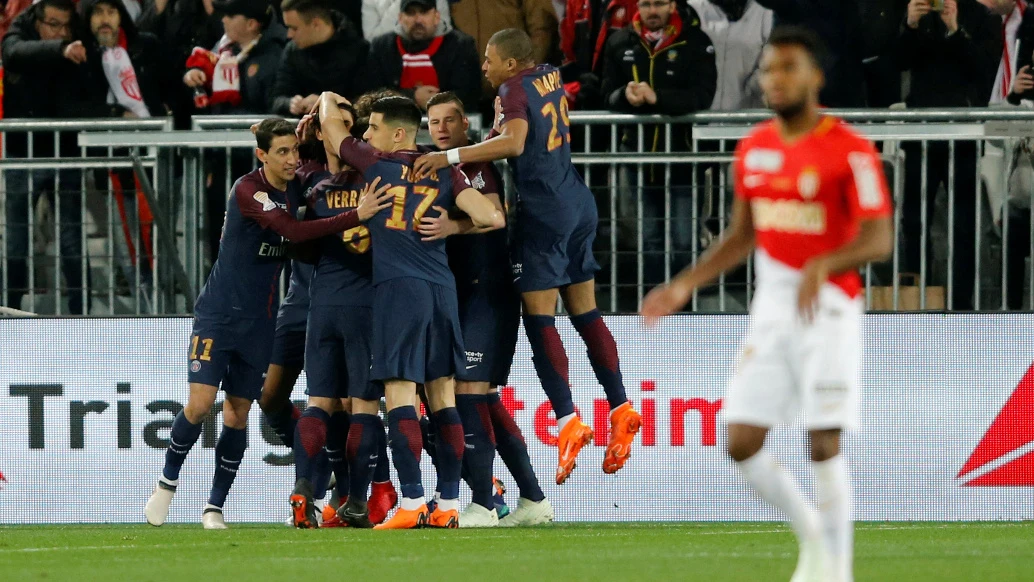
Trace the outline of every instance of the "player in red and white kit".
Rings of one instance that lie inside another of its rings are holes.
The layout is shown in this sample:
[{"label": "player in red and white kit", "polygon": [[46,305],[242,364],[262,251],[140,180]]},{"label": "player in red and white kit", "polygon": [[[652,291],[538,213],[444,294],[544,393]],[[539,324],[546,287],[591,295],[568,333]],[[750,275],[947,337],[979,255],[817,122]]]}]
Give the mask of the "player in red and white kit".
[{"label": "player in red and white kit", "polygon": [[[823,82],[818,41],[810,31],[788,27],[774,30],[762,55],[761,87],[777,118],[761,124],[738,145],[734,167],[736,190],[731,224],[722,241],[670,283],[649,293],[641,311],[648,324],[683,307],[696,289],[743,262],[753,249],[756,258],[757,286],[751,308],[750,325],[725,401],[729,453],[747,480],[763,498],[788,514],[802,549],[792,581],[846,582],[852,580],[852,493],[846,464],[840,452],[840,431],[857,427],[861,346],[862,282],[857,270],[870,261],[883,259],[893,250],[891,211],[882,168],[874,146],[839,120],[820,112],[817,97]],[[768,431],[777,425],[790,423],[803,411],[810,437],[812,466],[816,477],[817,509],[804,498],[795,480],[763,446]]]}]

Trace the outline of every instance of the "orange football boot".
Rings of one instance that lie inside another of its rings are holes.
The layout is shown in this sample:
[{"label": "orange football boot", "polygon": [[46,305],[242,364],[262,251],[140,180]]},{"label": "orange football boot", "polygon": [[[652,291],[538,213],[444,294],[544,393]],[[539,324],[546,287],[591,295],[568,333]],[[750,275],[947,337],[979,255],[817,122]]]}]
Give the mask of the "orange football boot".
[{"label": "orange football boot", "polygon": [[415,510],[407,510],[400,507],[393,516],[389,520],[374,527],[375,530],[412,529],[420,527],[428,524],[428,513],[426,505],[421,505],[419,509]]},{"label": "orange football boot", "polygon": [[621,469],[630,456],[632,443],[641,426],[641,415],[632,408],[631,403],[627,402],[611,412],[611,432],[603,463],[603,473],[612,474]]},{"label": "orange football boot", "polygon": [[459,527],[459,512],[456,510],[450,510],[446,511],[436,508],[429,518],[429,526],[437,528],[455,529]]},{"label": "orange football boot", "polygon": [[590,427],[582,422],[580,418],[575,417],[559,432],[557,445],[558,451],[558,465],[556,471],[556,484],[563,484],[571,474],[576,465],[576,458],[582,448],[591,442],[593,436],[593,432]]}]

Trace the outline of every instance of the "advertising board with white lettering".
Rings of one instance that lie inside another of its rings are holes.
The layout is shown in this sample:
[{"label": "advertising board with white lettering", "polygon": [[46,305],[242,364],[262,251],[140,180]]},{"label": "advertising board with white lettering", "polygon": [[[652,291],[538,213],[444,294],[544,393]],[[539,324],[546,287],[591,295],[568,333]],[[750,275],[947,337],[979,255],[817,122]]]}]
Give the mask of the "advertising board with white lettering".
[{"label": "advertising board with white lettering", "polygon": [[[1027,314],[875,314],[866,316],[861,430],[846,439],[856,498],[855,518],[865,520],[1013,520],[1034,518],[1034,316]],[[5,345],[0,361],[0,523],[143,522],[143,506],[162,467],[172,419],[186,401],[190,319],[184,318],[0,320]],[[657,329],[645,329],[637,316],[616,316],[606,319],[616,337],[629,396],[644,417],[629,464],[616,475],[604,475],[601,466],[608,425],[608,408],[577,334],[564,318],[558,318],[561,336],[569,352],[575,401],[598,440],[583,450],[574,474],[564,486],[554,486],[556,421],[535,375],[529,348],[522,334],[504,401],[523,430],[539,478],[561,521],[663,520],[777,520],[783,517],[753,495],[724,453],[723,393],[748,321],[743,315],[670,317]],[[249,426],[249,446],[225,508],[228,522],[278,522],[286,519],[293,476],[292,458],[262,420],[256,405]],[[169,521],[198,522],[211,484],[219,417],[209,419],[183,470]],[[774,431],[768,444],[813,496],[803,427],[796,425]],[[517,504],[516,487],[500,461],[495,472],[510,488],[506,501]],[[424,487],[433,491],[434,474],[425,454]],[[293,392],[295,401],[304,400],[304,375]]]}]

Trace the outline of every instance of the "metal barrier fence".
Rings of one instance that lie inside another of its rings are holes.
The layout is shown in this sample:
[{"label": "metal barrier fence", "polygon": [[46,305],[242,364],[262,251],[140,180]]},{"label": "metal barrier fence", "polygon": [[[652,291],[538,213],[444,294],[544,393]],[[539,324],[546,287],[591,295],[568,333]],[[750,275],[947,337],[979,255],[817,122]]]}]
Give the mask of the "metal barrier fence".
[{"label": "metal barrier fence", "polygon": [[[173,131],[165,120],[0,120],[4,157],[0,161],[3,189],[0,315],[27,312],[111,314],[189,313],[214,259],[227,194],[234,179],[254,167],[252,125],[259,117],[195,117],[191,131]],[[897,236],[893,260],[865,268],[867,306],[872,309],[1031,309],[1034,274],[1026,265],[1034,250],[1034,220],[1030,220],[1034,192],[1034,164],[1028,140],[1034,135],[1034,111],[1005,110],[835,111],[880,145],[894,199]],[[596,197],[601,220],[595,250],[603,270],[597,277],[600,308],[610,312],[635,312],[648,288],[669,279],[722,235],[732,198],[730,166],[734,144],[769,113],[751,111],[666,118],[572,111],[573,158]],[[754,278],[751,263],[723,277],[716,286],[695,294],[689,310],[707,312],[744,311],[749,303]],[[53,228],[41,229],[39,199],[53,200]],[[475,133],[487,133],[475,119]]]}]

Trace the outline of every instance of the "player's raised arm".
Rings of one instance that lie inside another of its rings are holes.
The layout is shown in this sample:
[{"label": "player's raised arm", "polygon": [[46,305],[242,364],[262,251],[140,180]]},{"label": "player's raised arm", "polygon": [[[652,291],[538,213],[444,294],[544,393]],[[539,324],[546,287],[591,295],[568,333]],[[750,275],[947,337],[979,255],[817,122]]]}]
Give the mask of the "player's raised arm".
[{"label": "player's raised arm", "polygon": [[733,268],[744,262],[754,248],[755,238],[753,223],[748,202],[743,198],[738,196],[734,199],[730,226],[724,232],[721,241],[709,249],[693,266],[685,268],[669,283],[653,289],[644,299],[641,314],[649,325],[655,324],[660,317],[669,315],[685,306],[694,291],[716,279],[720,274]]},{"label": "player's raised arm", "polygon": [[336,152],[343,163],[363,172],[377,161],[376,150],[364,142],[356,139],[351,135],[351,127],[346,122],[346,112],[341,109],[341,103],[348,104],[347,100],[340,96],[331,92],[324,92],[320,97],[317,108],[318,116],[322,138],[329,151]]},{"label": "player's raised arm", "polygon": [[526,119],[518,118],[508,120],[501,124],[500,134],[479,143],[452,149],[442,152],[434,152],[426,154],[415,161],[414,168],[417,174],[417,179],[422,179],[433,172],[453,164],[475,162],[489,162],[518,156],[523,153],[525,142],[528,132],[528,123]]}]

